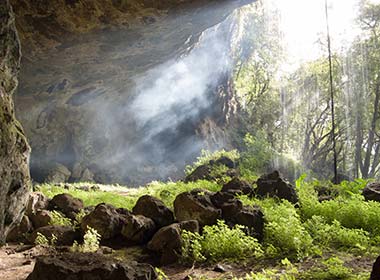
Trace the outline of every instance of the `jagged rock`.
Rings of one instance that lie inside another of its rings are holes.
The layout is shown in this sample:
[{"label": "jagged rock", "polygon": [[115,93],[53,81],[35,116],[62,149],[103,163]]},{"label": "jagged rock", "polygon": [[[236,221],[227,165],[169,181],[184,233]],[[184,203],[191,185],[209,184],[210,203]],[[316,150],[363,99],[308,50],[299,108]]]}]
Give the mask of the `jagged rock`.
[{"label": "jagged rock", "polygon": [[83,166],[77,162],[74,166],[72,171],[70,180],[74,182],[95,182],[94,176],[95,177],[94,173],[88,168],[81,167]]},{"label": "jagged rock", "polygon": [[0,246],[4,243],[9,232],[16,225],[21,222],[28,198],[28,194],[31,188],[28,161],[29,163],[30,148],[28,144],[23,130],[20,124],[15,118],[13,98],[13,94],[18,84],[18,75],[20,67],[20,62],[21,54],[19,41],[15,26],[15,18],[12,9],[8,0],[1,0],[0,5],[0,108],[0,202]]},{"label": "jagged rock", "polygon": [[42,210],[47,209],[49,204],[49,200],[43,193],[39,192],[33,192],[29,194],[29,197],[26,210],[26,214],[29,216],[36,213],[38,210]]},{"label": "jagged rock", "polygon": [[138,244],[143,244],[149,241],[152,237],[156,230],[156,226],[153,220],[144,216],[140,215],[131,215],[126,218],[125,223],[122,228],[121,233],[128,241],[134,242]]},{"label": "jagged rock", "polygon": [[81,222],[81,228],[84,233],[87,229],[88,226],[96,230],[101,235],[102,239],[110,239],[114,237],[119,234],[121,230],[120,223],[120,215],[115,208],[111,205],[105,204],[103,203],[96,206],[94,210],[83,218]]},{"label": "jagged rock", "polygon": [[248,233],[253,236],[262,241],[263,236],[264,222],[264,217],[263,213],[259,207],[255,207],[243,206],[243,203],[232,194],[227,192],[218,192],[211,196],[211,200],[216,207],[222,210],[222,217],[230,227],[238,224],[247,227]]},{"label": "jagged rock", "polygon": [[51,213],[47,210],[40,210],[30,216],[30,218],[35,229],[49,225],[49,224],[51,221],[52,217]]},{"label": "jagged rock", "polygon": [[143,195],[145,196],[140,197],[136,203],[133,209],[133,213],[137,215],[142,215],[146,217],[151,218],[156,224],[160,228],[168,225],[174,223],[174,216],[172,211],[167,207],[166,207],[162,201],[154,197],[147,195]]},{"label": "jagged rock", "polygon": [[104,255],[95,253],[64,253],[60,255],[48,256],[42,256],[38,257],[33,271],[27,278],[27,280],[81,280],[85,279],[90,280],[100,279],[105,280],[152,280],[157,279],[157,275],[153,267],[147,264],[142,264],[135,262],[129,262],[128,264]]},{"label": "jagged rock", "polygon": [[179,223],[172,224],[168,226],[162,228],[156,233],[148,244],[147,248],[153,251],[157,252],[161,255],[160,260],[160,264],[165,265],[177,262],[181,254],[182,240],[181,235],[181,231],[185,230],[193,232],[199,232],[199,225],[197,221],[193,220],[194,221],[186,221]]},{"label": "jagged rock", "polygon": [[28,217],[29,216],[24,215],[20,223],[11,230],[8,235],[6,239],[7,242],[23,242],[23,243],[27,242],[27,238],[26,234],[31,232],[33,229],[32,223],[30,221]]},{"label": "jagged rock", "polygon": [[31,243],[35,243],[35,239],[36,239],[38,235],[37,234],[39,233],[45,236],[49,241],[52,239],[53,235],[57,238],[56,243],[56,245],[65,246],[71,246],[75,240],[77,240],[80,236],[72,227],[68,226],[49,225],[51,226],[47,226],[43,227],[37,229],[30,235],[29,240]]},{"label": "jagged rock", "polygon": [[[214,180],[219,179],[224,176],[234,177],[238,175],[238,173],[236,169],[236,164],[230,159],[226,157],[222,157],[216,160],[210,160],[208,164],[204,164],[197,167],[193,172],[186,176],[185,180],[183,181],[188,182],[194,182],[198,180],[207,180],[211,181]],[[212,172],[216,169],[222,165],[228,168],[227,169],[226,171],[219,174]]]},{"label": "jagged rock", "polygon": [[223,186],[221,190],[223,192],[230,192],[235,194],[239,194],[250,195],[253,191],[253,189],[251,185],[247,182],[238,178],[239,177],[234,177],[232,180],[225,184]]},{"label": "jagged rock", "polygon": [[374,183],[370,183],[363,189],[362,194],[365,198],[365,200],[369,201],[370,200],[380,202],[380,182],[376,182]]},{"label": "jagged rock", "polygon": [[221,210],[216,208],[211,201],[210,197],[213,193],[209,192],[205,190],[197,189],[192,190],[192,191],[179,194],[175,199],[174,204],[174,208],[175,216],[178,221],[197,220],[201,226],[215,224],[217,220],[221,218]]},{"label": "jagged rock", "polygon": [[255,190],[255,195],[262,197],[277,197],[281,199],[285,199],[293,203],[298,202],[298,197],[294,187],[290,184],[284,181],[280,176],[278,170],[273,172],[262,176],[258,179],[257,183],[257,187]]},{"label": "jagged rock", "polygon": [[45,182],[50,183],[63,183],[68,181],[71,175],[71,171],[65,166],[61,164],[57,163],[55,163],[50,169],[45,179]]},{"label": "jagged rock", "polygon": [[372,272],[371,270],[370,280],[380,280],[380,255],[376,260],[374,264],[373,265]]},{"label": "jagged rock", "polygon": [[84,207],[83,202],[81,199],[73,197],[72,195],[68,194],[57,194],[59,195],[54,196],[50,202],[49,203],[49,209],[52,210],[57,210],[61,212],[68,217],[72,219],[75,219],[77,213],[78,214]]}]

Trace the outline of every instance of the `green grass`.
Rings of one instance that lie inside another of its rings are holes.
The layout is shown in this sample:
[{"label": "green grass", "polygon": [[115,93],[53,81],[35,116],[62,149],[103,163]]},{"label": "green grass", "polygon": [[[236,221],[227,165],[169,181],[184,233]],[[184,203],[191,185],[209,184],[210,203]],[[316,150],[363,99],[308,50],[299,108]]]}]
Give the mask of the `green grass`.
[{"label": "green grass", "polygon": [[100,190],[94,191],[86,191],[75,189],[75,187],[83,184],[75,184],[71,189],[66,189],[62,186],[56,185],[44,184],[36,186],[36,190],[40,191],[50,198],[51,198],[58,194],[64,193],[68,193],[75,197],[82,199],[85,206],[95,206],[101,203],[106,203],[111,204],[118,208],[125,208],[131,210],[140,196],[145,195],[151,195],[160,199],[170,208],[172,208],[175,197],[179,194],[197,188],[213,191],[217,191],[221,188],[217,183],[201,180],[200,181],[188,183],[178,182],[160,183],[162,182],[153,182],[145,187],[142,187],[133,189],[121,186],[103,186],[99,185],[100,188],[109,189],[109,191],[104,191]]}]

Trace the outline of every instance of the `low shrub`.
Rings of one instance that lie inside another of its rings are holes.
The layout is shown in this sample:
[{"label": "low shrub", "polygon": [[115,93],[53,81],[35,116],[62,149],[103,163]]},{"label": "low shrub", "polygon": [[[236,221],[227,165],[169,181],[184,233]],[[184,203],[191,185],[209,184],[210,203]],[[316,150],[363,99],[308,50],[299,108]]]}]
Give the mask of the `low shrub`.
[{"label": "low shrub", "polygon": [[261,257],[263,253],[261,246],[255,238],[248,236],[244,233],[243,227],[238,225],[233,228],[229,228],[223,221],[219,220],[217,225],[209,226],[204,226],[202,235],[186,231],[183,231],[182,235],[183,241],[182,256],[184,261],[194,261],[199,262],[212,261],[210,262],[228,259],[238,260],[253,257]]},{"label": "low shrub", "polygon": [[90,252],[96,252],[99,248],[99,247],[101,236],[96,230],[90,227],[87,227],[87,230],[83,238],[83,244],[78,244],[76,240],[71,248],[72,253],[73,252],[83,252],[81,253]]},{"label": "low shrub", "polygon": [[69,226],[72,227],[73,225],[72,221],[61,213],[57,211],[54,210],[50,212],[51,214],[51,219],[49,223],[51,225]]}]

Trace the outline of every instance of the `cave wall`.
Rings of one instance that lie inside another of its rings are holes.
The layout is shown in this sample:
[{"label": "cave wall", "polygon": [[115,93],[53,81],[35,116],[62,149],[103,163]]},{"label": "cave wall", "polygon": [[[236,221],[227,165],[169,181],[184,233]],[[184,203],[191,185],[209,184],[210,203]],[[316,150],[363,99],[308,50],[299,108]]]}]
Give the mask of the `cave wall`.
[{"label": "cave wall", "polygon": [[18,75],[21,55],[20,50],[20,45],[15,26],[14,15],[8,0],[2,0],[0,3],[0,133],[1,131],[0,140],[0,245],[4,243],[7,234],[14,224],[20,221],[22,213],[24,210],[30,187],[30,180],[28,164],[30,149],[20,123],[16,120],[14,112],[13,94],[18,84]]},{"label": "cave wall", "polygon": [[[147,97],[157,104],[170,97],[162,93],[173,88],[166,85],[159,90],[151,85],[166,79],[171,83],[169,69],[178,72],[178,66],[192,54],[194,58],[187,66],[195,72],[199,70],[196,64],[201,64],[206,73],[210,72],[203,60],[205,45],[211,29],[226,51],[233,23],[231,15],[234,10],[252,1],[207,1],[169,0],[165,1],[83,0],[11,0],[16,14],[16,21],[23,48],[23,56],[19,88],[16,98],[16,112],[24,127],[32,148],[31,168],[34,179],[45,180],[55,163],[64,164],[72,174],[70,180],[93,179],[98,182],[115,182],[135,185],[157,179],[164,180],[168,178],[177,179],[181,177],[184,165],[194,159],[200,149],[222,147],[228,144],[224,134],[224,126],[232,109],[233,97],[229,88],[231,73],[227,70],[213,75],[207,89],[208,100],[192,96],[190,101],[175,104],[166,110],[171,114],[155,114],[147,122],[144,116],[138,117],[147,109],[134,106],[145,91],[157,91],[157,96]],[[210,44],[210,52],[221,52],[218,46]],[[173,125],[167,125],[168,120],[175,118]],[[160,71],[163,77],[152,78]],[[199,62],[193,53],[199,53]],[[164,127],[155,133],[158,127]]]}]

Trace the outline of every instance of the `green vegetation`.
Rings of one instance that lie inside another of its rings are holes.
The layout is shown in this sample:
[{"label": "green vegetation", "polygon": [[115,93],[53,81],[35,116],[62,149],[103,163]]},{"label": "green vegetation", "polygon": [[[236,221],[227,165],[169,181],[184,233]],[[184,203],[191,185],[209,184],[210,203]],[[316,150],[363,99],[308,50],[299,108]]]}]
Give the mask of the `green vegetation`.
[{"label": "green vegetation", "polygon": [[37,234],[36,238],[34,242],[35,245],[46,246],[55,246],[57,241],[57,237],[53,234],[52,235],[50,238],[46,237],[46,236],[39,232],[37,232]]},{"label": "green vegetation", "polygon": [[78,244],[75,240],[74,243],[71,249],[72,252],[80,252],[84,253],[89,252],[96,252],[99,248],[99,247],[101,236],[96,230],[90,227],[88,227],[86,232],[83,238],[83,244]]},{"label": "green vegetation", "polygon": [[66,217],[61,213],[57,211],[51,211],[51,219],[49,223],[51,225],[69,226],[73,226],[71,219],[70,219]]},{"label": "green vegetation", "polygon": [[240,259],[245,259],[253,257],[257,258],[263,255],[263,252],[261,246],[255,238],[246,235],[243,230],[244,227],[238,225],[231,229],[223,221],[219,220],[217,225],[209,226],[204,226],[202,234],[184,231],[182,235],[183,239],[183,256],[184,260],[201,262],[208,261],[215,261],[229,259],[237,260]]}]

